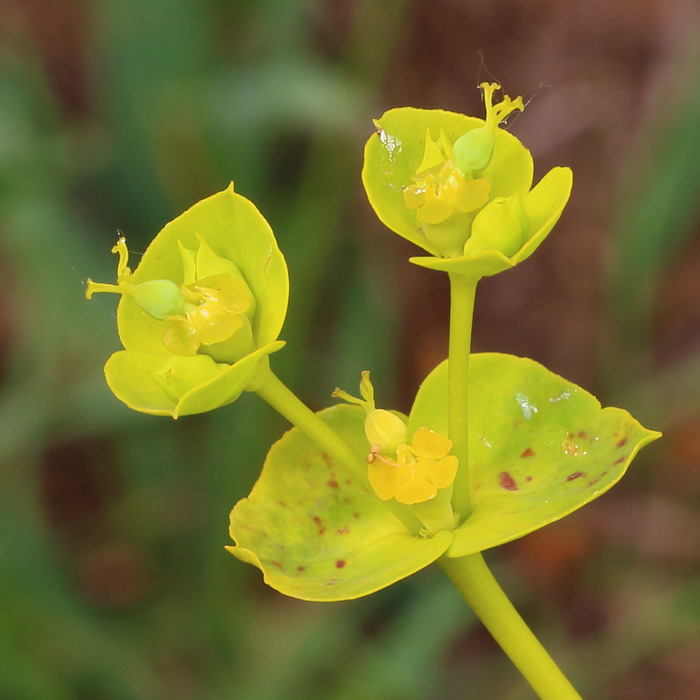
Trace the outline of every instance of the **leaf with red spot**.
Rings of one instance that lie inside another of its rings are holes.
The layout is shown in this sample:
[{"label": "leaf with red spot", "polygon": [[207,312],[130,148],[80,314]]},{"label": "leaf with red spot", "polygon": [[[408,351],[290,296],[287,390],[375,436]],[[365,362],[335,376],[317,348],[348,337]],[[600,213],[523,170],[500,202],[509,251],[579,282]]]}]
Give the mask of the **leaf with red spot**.
[{"label": "leaf with red spot", "polygon": [[[472,514],[454,533],[454,542],[447,553],[451,558],[468,555],[518,538],[565,516],[601,495],[620,479],[641,447],[660,437],[660,433],[645,429],[627,412],[618,408],[603,408],[594,396],[531,360],[503,354],[485,353],[472,355],[470,365],[469,442]],[[443,362],[425,380],[419,391],[409,418],[409,434],[422,425],[447,434],[447,362]]]},{"label": "leaf with red spot", "polygon": [[413,534],[373,492],[367,479],[368,444],[364,431],[365,411],[357,406],[339,405],[318,413],[319,417],[339,434],[357,454],[357,469],[353,472],[322,451],[297,428],[290,430],[271,448],[259,479],[248,498],[241,500],[232,511],[230,532],[236,546],[227,547],[235,556],[262,569],[265,582],[284,594],[307,600],[328,601],[358,598],[387,586],[429,565],[445,552],[452,542],[452,532],[440,532],[431,538],[418,535],[419,526]]}]

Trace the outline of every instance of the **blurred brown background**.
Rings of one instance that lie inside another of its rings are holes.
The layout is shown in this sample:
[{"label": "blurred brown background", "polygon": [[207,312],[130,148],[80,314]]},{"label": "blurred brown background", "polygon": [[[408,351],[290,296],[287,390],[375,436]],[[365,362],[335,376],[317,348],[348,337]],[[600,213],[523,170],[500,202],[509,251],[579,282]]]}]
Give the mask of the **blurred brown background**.
[{"label": "blurred brown background", "polygon": [[274,363],[279,375],[316,408],[327,404],[333,386],[354,387],[360,369],[371,369],[383,403],[407,410],[421,378],[447,354],[447,285],[442,276],[407,264],[415,250],[377,222],[360,186],[362,145],[372,130],[371,119],[392,106],[434,107],[481,115],[478,81],[496,79],[510,95],[524,94],[528,109],[508,126],[534,153],[537,179],[554,165],[570,165],[576,174],[573,196],[555,232],[528,262],[479,286],[474,347],[530,356],[664,433],[613,491],[576,514],[487,556],[523,614],[587,699],[699,698],[700,309],[700,244],[697,203],[700,178],[700,6],[692,0],[555,2],[551,0],[344,0],[335,2],[266,0],[0,0],[0,267],[4,280],[0,313],[0,699],[305,698],[527,698],[531,693],[439,574],[432,569],[365,600],[313,606],[284,598],[264,587],[257,572],[226,555],[228,510],[250,489],[268,446],[285,425],[251,396],[211,415],[174,422],[130,413],[105,388],[100,366],[118,346],[112,300],[83,301],[84,278],[112,279],[114,261],[108,253],[118,227],[138,252],[167,220],[232,180],[269,218],[291,267],[292,301],[283,337],[290,344]]}]

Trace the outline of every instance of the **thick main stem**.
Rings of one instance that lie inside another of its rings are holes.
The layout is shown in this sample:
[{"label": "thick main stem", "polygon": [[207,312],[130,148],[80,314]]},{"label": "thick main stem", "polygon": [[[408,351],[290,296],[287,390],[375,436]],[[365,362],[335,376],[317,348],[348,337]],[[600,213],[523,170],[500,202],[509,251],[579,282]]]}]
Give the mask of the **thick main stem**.
[{"label": "thick main stem", "polygon": [[[517,612],[489,570],[481,554],[452,559],[445,556],[440,560],[441,566],[500,646],[543,700],[580,700],[580,696],[559,669]],[[448,434],[453,443],[452,452],[459,460],[459,469],[455,480],[452,500],[453,508],[464,522],[471,513],[469,458],[468,440],[469,372],[473,310],[478,279],[450,273],[451,298],[448,377]]]},{"label": "thick main stem", "polygon": [[458,458],[459,468],[455,481],[452,501],[454,510],[464,521],[471,512],[468,434],[468,413],[469,363],[474,302],[478,279],[453,273],[449,274],[451,293],[448,377],[448,435],[454,443],[452,453]]},{"label": "thick main stem", "polygon": [[582,700],[579,694],[564,675],[518,613],[488,568],[481,553],[454,559],[443,556],[439,562],[451,580],[503,650],[522,674],[542,700]]}]

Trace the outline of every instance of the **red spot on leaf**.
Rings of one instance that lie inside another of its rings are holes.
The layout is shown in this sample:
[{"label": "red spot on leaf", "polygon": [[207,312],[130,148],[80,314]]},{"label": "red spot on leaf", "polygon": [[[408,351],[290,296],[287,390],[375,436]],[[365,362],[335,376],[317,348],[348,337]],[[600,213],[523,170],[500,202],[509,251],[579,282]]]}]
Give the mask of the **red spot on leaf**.
[{"label": "red spot on leaf", "polygon": [[624,447],[627,443],[627,437],[625,437],[623,438],[617,442],[616,447],[619,448],[620,448]]},{"label": "red spot on leaf", "polygon": [[300,566],[297,567],[297,572],[303,572],[305,569],[305,567],[300,565]]},{"label": "red spot on leaf", "polygon": [[281,500],[278,500],[277,502],[280,506],[287,507],[288,507],[288,504],[285,502]]},{"label": "red spot on leaf", "polygon": [[336,533],[339,535],[348,534],[350,531],[349,527],[345,526],[347,527],[343,527],[336,530]]},{"label": "red spot on leaf", "polygon": [[519,489],[513,477],[508,472],[504,471],[499,474],[499,483],[502,488],[513,491]]},{"label": "red spot on leaf", "polygon": [[331,471],[333,467],[333,463],[331,457],[326,453],[321,453],[321,456],[326,466]]},{"label": "red spot on leaf", "polygon": [[533,478],[531,475],[529,475],[525,477],[526,482],[531,482]]},{"label": "red spot on leaf", "polygon": [[353,518],[358,519],[361,517],[360,513],[356,512],[353,514]]},{"label": "red spot on leaf", "polygon": [[617,465],[622,463],[625,461],[625,457],[621,457],[619,458],[613,462],[613,465]]},{"label": "red spot on leaf", "polygon": [[346,485],[350,485],[352,482],[352,477],[349,477],[345,479],[345,483]]},{"label": "red spot on leaf", "polygon": [[336,563],[336,568],[341,569],[345,567],[346,563],[346,561],[344,560],[337,560]]},{"label": "red spot on leaf", "polygon": [[587,437],[587,433],[583,430],[578,432],[578,436],[581,438],[585,438]]},{"label": "red spot on leaf", "polygon": [[277,561],[271,561],[271,564],[277,568],[282,571],[284,570],[284,567],[281,562]]},{"label": "red spot on leaf", "polygon": [[521,457],[522,458],[528,458],[534,456],[534,451],[529,447],[522,452]]},{"label": "red spot on leaf", "polygon": [[345,505],[349,505],[352,504],[352,499],[349,497],[347,496],[343,498],[343,502]]},{"label": "red spot on leaf", "polygon": [[584,472],[578,471],[571,474],[567,477],[567,481],[572,481],[584,476]]},{"label": "red spot on leaf", "polygon": [[588,486],[590,486],[594,485],[600,481],[608,474],[608,470],[607,470],[603,472],[597,477],[598,478],[593,479],[588,482]]},{"label": "red spot on leaf", "polygon": [[315,523],[318,528],[318,533],[319,535],[323,535],[325,533],[326,529],[323,525],[321,518],[315,515],[311,517],[314,523]]},{"label": "red spot on leaf", "polygon": [[334,480],[329,480],[327,483],[328,486],[334,489],[338,489],[339,487],[339,485],[337,481],[333,479]]}]

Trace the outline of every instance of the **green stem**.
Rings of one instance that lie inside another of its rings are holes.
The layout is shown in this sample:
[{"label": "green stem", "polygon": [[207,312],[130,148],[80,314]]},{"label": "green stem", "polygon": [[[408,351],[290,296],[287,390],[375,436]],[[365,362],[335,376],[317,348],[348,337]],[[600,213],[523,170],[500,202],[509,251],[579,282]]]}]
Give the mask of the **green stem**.
[{"label": "green stem", "polygon": [[453,508],[463,522],[471,513],[468,439],[468,408],[469,362],[474,302],[478,278],[473,278],[458,274],[450,274],[451,299],[448,377],[448,435],[454,444],[452,452],[458,459],[459,469],[454,483]]},{"label": "green stem", "polygon": [[[565,700],[581,698],[519,615],[489,570],[482,555],[478,554],[452,559],[445,556],[440,559],[441,566],[500,646],[543,700]],[[448,383],[448,434],[454,444],[452,451],[459,461],[459,469],[455,481],[452,501],[454,510],[463,521],[471,514],[468,440],[469,362],[474,302],[478,279],[450,273],[451,296]]]},{"label": "green stem", "polygon": [[581,697],[552,659],[520,616],[489,570],[481,554],[452,559],[444,556],[438,562],[491,634],[542,700],[581,700]]},{"label": "green stem", "polygon": [[290,422],[297,427],[310,439],[334,458],[341,462],[356,474],[363,467],[362,462],[345,441],[301,401],[268,367],[259,377],[254,387],[255,392],[273,408]]}]

